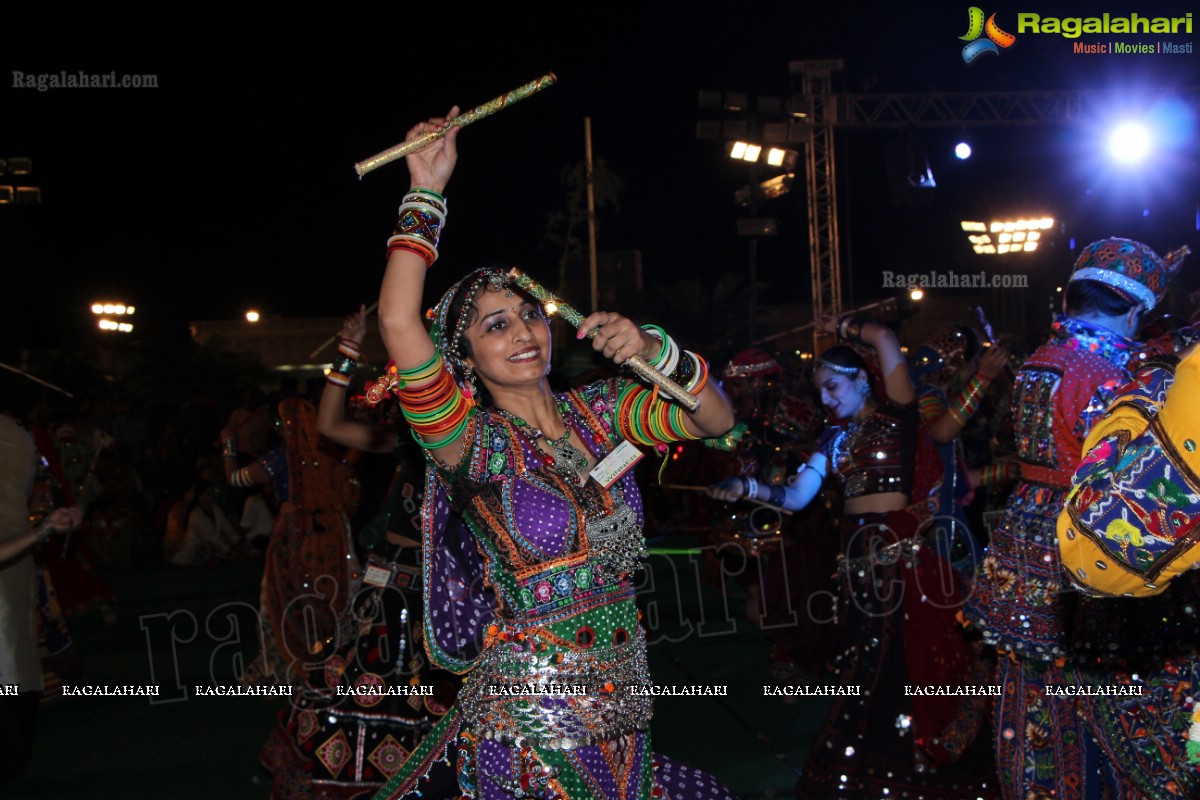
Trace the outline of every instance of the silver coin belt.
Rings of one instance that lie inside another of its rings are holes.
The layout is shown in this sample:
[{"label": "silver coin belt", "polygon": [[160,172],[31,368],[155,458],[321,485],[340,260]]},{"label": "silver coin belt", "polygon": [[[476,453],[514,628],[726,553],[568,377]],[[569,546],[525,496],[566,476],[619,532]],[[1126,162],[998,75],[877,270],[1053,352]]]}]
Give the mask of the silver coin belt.
[{"label": "silver coin belt", "polygon": [[[485,651],[461,690],[457,702],[464,724],[482,737],[521,747],[572,750],[648,728],[652,713],[652,693],[630,689],[650,686],[644,633],[640,629],[632,639],[620,647],[573,652],[531,652],[527,646],[497,645]],[[518,692],[515,696],[495,691],[497,687]]]},{"label": "silver coin belt", "polygon": [[643,533],[634,510],[629,504],[621,503],[611,515],[588,520],[586,526],[589,548],[593,557],[604,565],[606,571],[618,575],[631,573],[638,569],[649,554],[645,544]]},{"label": "silver coin belt", "polygon": [[838,555],[838,562],[837,571],[839,575],[846,576],[856,573],[861,577],[865,571],[876,566],[893,566],[902,559],[914,561],[923,544],[921,537],[911,537],[876,549],[868,555],[854,558],[847,558],[843,555]]}]

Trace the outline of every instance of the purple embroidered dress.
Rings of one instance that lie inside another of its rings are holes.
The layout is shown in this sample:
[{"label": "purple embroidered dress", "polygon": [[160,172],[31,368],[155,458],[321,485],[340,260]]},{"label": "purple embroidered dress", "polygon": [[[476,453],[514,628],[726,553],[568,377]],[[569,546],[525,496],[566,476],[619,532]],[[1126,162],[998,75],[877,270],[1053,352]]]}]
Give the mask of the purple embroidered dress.
[{"label": "purple embroidered dress", "polygon": [[[563,477],[520,427],[493,410],[474,416],[467,430],[468,451],[454,472],[435,465],[429,471],[423,518],[425,633],[427,650],[438,666],[467,675],[456,707],[430,735],[378,797],[395,799],[420,789],[420,778],[434,762],[456,750],[460,791],[472,798],[547,798],[643,800],[647,798],[732,798],[730,792],[706,774],[653,754],[648,726],[652,713],[644,629],[640,625],[631,576],[644,556],[642,500],[631,471],[606,488],[590,477],[582,487]],[[625,380],[599,382],[556,397],[573,437],[600,461],[624,439],[615,418],[618,394]]]}]

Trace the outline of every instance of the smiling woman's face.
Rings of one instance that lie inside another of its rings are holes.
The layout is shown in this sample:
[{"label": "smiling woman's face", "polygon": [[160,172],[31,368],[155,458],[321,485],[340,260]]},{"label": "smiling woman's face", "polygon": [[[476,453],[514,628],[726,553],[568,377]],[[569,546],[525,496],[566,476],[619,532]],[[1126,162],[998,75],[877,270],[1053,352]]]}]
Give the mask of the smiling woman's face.
[{"label": "smiling woman's face", "polygon": [[506,296],[507,292],[486,290],[477,295],[475,301],[476,316],[464,334],[471,354],[463,360],[474,369],[486,387],[514,385],[541,380],[549,371],[551,360],[551,343],[548,323],[536,303],[518,294]]},{"label": "smiling woman's face", "polygon": [[[866,396],[860,392],[856,386],[857,377],[847,376],[823,367],[819,367],[814,371],[813,378],[814,382],[820,391],[822,404],[828,409],[832,417],[839,419],[855,419],[863,409]],[[858,375],[862,375],[861,369]]]}]

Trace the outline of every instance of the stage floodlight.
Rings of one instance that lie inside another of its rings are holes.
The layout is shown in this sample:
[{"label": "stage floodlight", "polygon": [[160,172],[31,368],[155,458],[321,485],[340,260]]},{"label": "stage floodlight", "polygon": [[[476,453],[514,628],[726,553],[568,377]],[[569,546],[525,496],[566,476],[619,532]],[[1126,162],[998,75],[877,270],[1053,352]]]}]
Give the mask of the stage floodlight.
[{"label": "stage floodlight", "polygon": [[1109,136],[1108,143],[1110,156],[1119,163],[1130,165],[1139,163],[1148,155],[1151,145],[1151,138],[1149,132],[1143,125],[1133,122],[1127,122],[1118,126]]},{"label": "stage floodlight", "polygon": [[749,146],[747,143],[741,141],[737,141],[733,143],[730,154],[731,159],[739,160],[743,159]]},{"label": "stage floodlight", "polygon": [[256,310],[249,310],[245,313],[245,317],[248,322],[253,323],[260,321],[261,317],[260,313]]},{"label": "stage floodlight", "polygon": [[954,151],[956,157],[961,160],[966,160],[971,156],[972,150],[970,146],[967,142],[963,141],[956,144]]}]

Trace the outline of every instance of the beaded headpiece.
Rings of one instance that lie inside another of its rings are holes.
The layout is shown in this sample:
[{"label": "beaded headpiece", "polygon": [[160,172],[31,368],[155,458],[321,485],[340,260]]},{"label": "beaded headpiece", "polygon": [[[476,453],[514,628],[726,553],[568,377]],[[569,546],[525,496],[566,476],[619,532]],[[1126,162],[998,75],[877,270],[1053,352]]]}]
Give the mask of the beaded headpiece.
[{"label": "beaded headpiece", "polygon": [[[426,314],[433,322],[430,334],[436,348],[460,382],[464,379],[467,369],[463,360],[462,341],[468,322],[467,308],[484,285],[490,285],[495,290],[507,290],[507,296],[512,296],[514,292],[506,271],[498,268],[488,267],[478,269],[465,276],[445,292],[437,305]],[[459,313],[452,330],[450,330],[449,317],[453,307],[458,307]]]},{"label": "beaded headpiece", "polygon": [[817,358],[814,363],[814,369],[824,368],[844,376],[854,378],[858,373],[861,368],[837,364],[822,358]]},{"label": "beaded headpiece", "polygon": [[723,371],[724,377],[729,378],[749,378],[773,376],[781,376],[784,372],[779,363],[769,353],[757,348],[749,348],[738,353]]},{"label": "beaded headpiece", "polygon": [[1171,252],[1164,258],[1157,255],[1149,246],[1136,241],[1120,238],[1108,238],[1090,244],[1081,252],[1069,281],[1094,280],[1108,285],[1130,300],[1140,303],[1146,311],[1153,309],[1166,293],[1168,281],[1175,274],[1190,251],[1186,246]]}]

